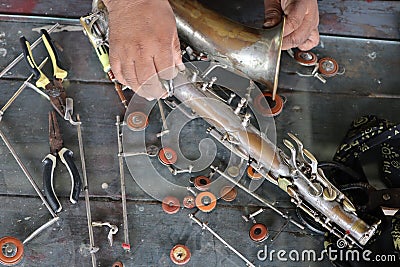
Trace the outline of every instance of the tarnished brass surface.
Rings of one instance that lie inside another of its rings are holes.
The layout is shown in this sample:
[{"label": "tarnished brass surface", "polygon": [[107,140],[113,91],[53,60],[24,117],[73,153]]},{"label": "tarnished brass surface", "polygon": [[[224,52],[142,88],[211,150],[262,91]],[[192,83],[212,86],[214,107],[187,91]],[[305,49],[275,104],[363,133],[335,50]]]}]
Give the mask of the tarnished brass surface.
[{"label": "tarnished brass surface", "polygon": [[279,68],[283,29],[283,22],[271,29],[256,29],[242,25],[236,22],[230,20],[206,8],[197,1],[183,0],[169,0],[175,14],[179,36],[190,45],[200,51],[208,53],[211,58],[245,73],[251,78],[266,85],[268,89],[275,91],[277,87],[277,79]]}]

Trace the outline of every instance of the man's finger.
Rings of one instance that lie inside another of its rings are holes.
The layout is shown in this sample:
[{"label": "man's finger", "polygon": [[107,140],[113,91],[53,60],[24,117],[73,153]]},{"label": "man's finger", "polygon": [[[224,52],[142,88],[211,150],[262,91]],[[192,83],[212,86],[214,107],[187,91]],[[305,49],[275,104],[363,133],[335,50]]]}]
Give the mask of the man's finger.
[{"label": "man's finger", "polygon": [[179,71],[181,71],[185,70],[185,66],[182,61],[182,53],[178,36],[177,32],[175,32],[173,39],[173,41],[174,53],[173,53],[175,65]]},{"label": "man's finger", "polygon": [[177,72],[175,65],[174,59],[172,53],[163,53],[155,56],[153,60],[156,71],[157,72],[160,79],[168,80],[172,79],[176,76]]},{"label": "man's finger", "polygon": [[304,51],[306,51],[310,50],[319,44],[319,39],[320,41],[319,34],[319,33],[317,29],[314,29],[311,33],[307,40],[302,44],[298,46],[298,48]]},{"label": "man's finger", "polygon": [[114,74],[119,82],[128,86],[134,91],[136,91],[138,89],[139,85],[137,78],[135,64],[133,60],[129,60],[131,61],[127,61],[125,65],[122,67],[121,72],[121,77],[117,76],[117,75],[115,72]]},{"label": "man's finger", "polygon": [[298,4],[302,2],[301,1],[297,2],[297,1],[291,2],[287,4],[288,5],[283,7],[286,17],[284,29],[284,33],[283,35],[284,37],[289,35],[298,29],[303,23],[307,10],[307,5],[303,4]]},{"label": "man's finger", "polygon": [[136,70],[138,79],[140,85],[139,90],[137,93],[142,96],[142,95],[146,97],[149,96],[155,98],[159,98],[165,93],[166,89],[163,88],[159,80],[159,78],[154,65],[153,58],[150,57],[149,59],[142,58],[139,62],[135,63]]},{"label": "man's finger", "polygon": [[118,55],[113,54],[115,53],[114,50],[110,50],[109,59],[111,68],[117,80],[121,83],[127,85],[127,81],[124,78],[122,71],[121,62],[119,59]]},{"label": "man's finger", "polygon": [[290,34],[285,36],[284,37],[283,39],[282,50],[286,50],[290,48],[297,47],[305,42],[309,37],[313,29],[315,29],[314,21],[309,18],[305,18],[299,28]]},{"label": "man's finger", "polygon": [[264,27],[268,28],[273,27],[280,23],[282,19],[283,13],[283,11],[281,5],[280,0],[264,0],[265,16],[264,23]]}]

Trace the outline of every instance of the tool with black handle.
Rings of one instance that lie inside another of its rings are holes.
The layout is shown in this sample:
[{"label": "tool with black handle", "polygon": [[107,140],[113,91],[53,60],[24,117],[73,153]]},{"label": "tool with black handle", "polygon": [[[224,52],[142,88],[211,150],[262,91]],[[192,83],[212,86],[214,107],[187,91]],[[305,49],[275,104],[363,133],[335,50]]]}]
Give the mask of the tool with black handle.
[{"label": "tool with black handle", "polygon": [[25,59],[30,70],[34,76],[35,80],[35,86],[43,90],[50,98],[51,103],[57,112],[63,117],[65,112],[65,104],[66,94],[62,84],[63,79],[67,77],[68,73],[67,71],[60,67],[60,61],[57,52],[51,39],[47,31],[43,29],[41,30],[43,42],[50,57],[52,63],[53,69],[53,78],[52,83],[50,80],[39,68],[34,59],[31,48],[29,43],[23,35],[20,39],[20,41]]},{"label": "tool with black handle", "polygon": [[53,210],[57,213],[61,211],[62,207],[55,193],[54,186],[54,173],[57,163],[57,156],[59,156],[62,162],[66,167],[71,179],[71,183],[70,202],[73,204],[77,203],[81,189],[82,184],[79,172],[73,160],[73,152],[63,146],[63,142],[57,120],[55,112],[49,112],[49,133],[50,153],[43,159],[43,176],[44,192],[48,202]]}]

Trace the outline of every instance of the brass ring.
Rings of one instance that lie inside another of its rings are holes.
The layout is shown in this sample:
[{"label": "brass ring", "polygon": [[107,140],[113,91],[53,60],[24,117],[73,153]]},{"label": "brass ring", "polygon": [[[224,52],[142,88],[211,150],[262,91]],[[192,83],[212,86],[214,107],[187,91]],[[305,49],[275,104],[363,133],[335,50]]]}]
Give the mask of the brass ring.
[{"label": "brass ring", "polygon": [[254,180],[258,180],[262,178],[262,175],[255,170],[252,166],[248,166],[247,170],[247,174],[250,178]]},{"label": "brass ring", "polygon": [[195,207],[195,197],[191,195],[187,195],[189,196],[185,196],[183,200],[183,206],[188,209],[191,209]]},{"label": "brass ring", "polygon": [[112,267],[124,267],[123,263],[119,261],[118,261],[114,263],[113,263]]}]

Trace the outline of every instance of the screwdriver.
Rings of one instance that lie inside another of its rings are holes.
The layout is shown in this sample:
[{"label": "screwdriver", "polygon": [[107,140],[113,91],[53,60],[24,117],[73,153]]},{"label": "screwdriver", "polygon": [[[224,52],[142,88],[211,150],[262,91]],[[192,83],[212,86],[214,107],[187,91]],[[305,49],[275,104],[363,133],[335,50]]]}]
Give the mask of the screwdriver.
[{"label": "screwdriver", "polygon": [[[108,47],[102,37],[96,37],[92,32],[92,27],[99,32],[101,32],[95,21],[99,19],[96,14],[92,14],[85,17],[80,17],[80,22],[84,30],[84,34],[88,37],[90,42],[94,48],[96,52],[97,56],[103,67],[103,71],[107,74],[110,81],[114,83],[115,89],[120,99],[122,104],[124,105],[125,109],[127,109],[127,101],[123,93],[122,89],[122,85],[116,80],[115,76],[112,71],[109,60],[109,52]],[[100,33],[96,35],[101,35]]]}]

